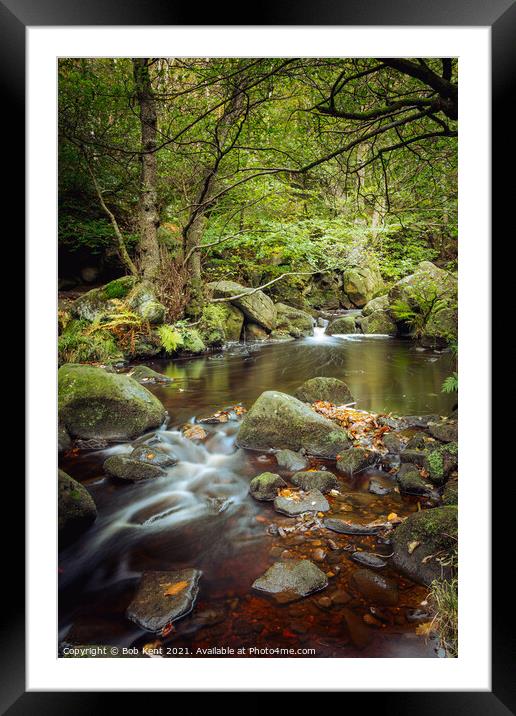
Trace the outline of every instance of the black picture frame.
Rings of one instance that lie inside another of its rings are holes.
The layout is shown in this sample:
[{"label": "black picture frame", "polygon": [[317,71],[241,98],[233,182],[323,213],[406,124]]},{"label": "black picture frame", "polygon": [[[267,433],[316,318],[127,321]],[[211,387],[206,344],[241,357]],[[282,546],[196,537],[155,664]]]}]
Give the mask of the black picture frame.
[{"label": "black picture frame", "polygon": [[[20,136],[25,119],[25,31],[27,26],[108,25],[199,25],[198,19],[202,14],[203,25],[290,25],[490,26],[492,33],[492,135],[494,139],[492,166],[496,189],[492,195],[493,236],[501,232],[501,222],[514,203],[514,182],[504,178],[504,169],[513,165],[514,143],[506,140],[514,122],[508,105],[514,96],[516,19],[516,0],[405,0],[342,0],[338,6],[334,0],[271,2],[267,0],[259,6],[241,8],[232,15],[217,3],[202,9],[186,4],[179,6],[157,0],[151,3],[141,0],[0,0],[0,73],[3,110],[1,114],[5,179],[4,201],[16,223],[17,246],[23,250],[24,182],[23,143]],[[11,715],[72,713],[76,716],[120,707],[120,693],[25,692],[24,533],[17,525],[17,541],[4,539],[4,596],[6,600],[2,616],[2,650],[0,654],[0,709]],[[511,631],[514,614],[507,610],[512,600],[501,586],[492,593],[492,692],[407,692],[401,699],[398,693],[367,693],[367,706],[380,708],[382,712],[423,716],[427,714],[477,714],[497,716],[516,712],[514,681],[514,642]],[[504,548],[511,507],[503,492],[493,490],[493,573],[501,582],[509,550]],[[9,483],[9,501],[20,506],[24,503],[24,488],[18,474]],[[510,445],[509,427],[501,426],[498,439]],[[349,699],[360,698],[362,707],[365,694],[348,693],[344,707],[349,710]],[[138,707],[140,694],[131,694],[132,707]],[[494,303],[500,290],[495,287],[492,297]],[[493,268],[502,275],[503,269],[495,264]],[[494,319],[493,333],[498,325]]]}]

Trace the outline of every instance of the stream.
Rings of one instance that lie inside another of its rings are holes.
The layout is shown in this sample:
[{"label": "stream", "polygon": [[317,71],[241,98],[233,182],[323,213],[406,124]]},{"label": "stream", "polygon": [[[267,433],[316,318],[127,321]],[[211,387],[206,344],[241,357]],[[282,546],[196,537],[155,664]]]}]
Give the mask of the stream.
[{"label": "stream", "polygon": [[[202,570],[199,595],[192,613],[176,622],[171,632],[158,641],[169,648],[169,656],[195,656],[197,649],[252,647],[259,649],[289,648],[297,652],[291,656],[344,657],[437,657],[437,644],[417,632],[419,610],[423,612],[427,589],[412,583],[387,566],[381,574],[395,581],[400,594],[396,606],[375,607],[351,585],[352,574],[361,567],[350,559],[350,550],[356,548],[388,556],[391,548],[376,537],[341,535],[324,530],[283,532],[297,521],[274,511],[271,503],[255,501],[247,492],[251,478],[265,471],[279,472],[274,456],[237,449],[235,443],[239,419],[220,424],[203,424],[209,437],[199,444],[182,437],[180,427],[239,403],[248,408],[263,391],[273,389],[289,393],[307,379],[317,376],[338,377],[347,383],[360,409],[401,414],[449,413],[455,398],[441,392],[442,381],[454,370],[451,354],[419,350],[413,342],[379,336],[326,336],[319,327],[313,337],[290,342],[228,346],[223,352],[189,359],[146,361],[146,365],[174,379],[170,384],[146,386],[162,401],[169,413],[168,425],[156,432],[154,440],[180,459],[163,477],[134,484],[123,484],[103,475],[102,464],[109,455],[130,453],[135,443],[117,444],[106,449],[65,455],[60,466],[89,489],[98,507],[98,521],[75,542],[59,553],[59,640],[74,644],[98,644],[139,648],[158,639],[129,621],[124,615],[143,571],[193,567]],[[394,513],[402,517],[418,509],[417,499],[392,492],[382,497],[368,492],[370,476],[388,486],[396,485],[389,473],[374,469],[349,479],[341,478],[340,496],[330,500],[333,513],[345,512],[347,518],[364,523]],[[274,562],[285,557],[308,557],[329,575],[329,587],[297,602],[281,605],[252,590],[250,585]],[[323,461],[312,460],[311,467],[325,467]]]}]

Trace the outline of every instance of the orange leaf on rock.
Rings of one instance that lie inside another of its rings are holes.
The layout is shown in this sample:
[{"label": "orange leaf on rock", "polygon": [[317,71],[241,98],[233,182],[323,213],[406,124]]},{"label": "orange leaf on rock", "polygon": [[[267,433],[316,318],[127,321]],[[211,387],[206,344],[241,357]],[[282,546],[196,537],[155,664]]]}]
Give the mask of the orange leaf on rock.
[{"label": "orange leaf on rock", "polygon": [[174,596],[178,594],[185,589],[188,585],[188,581],[185,580],[170,584],[165,585],[166,588],[163,594],[166,596]]}]

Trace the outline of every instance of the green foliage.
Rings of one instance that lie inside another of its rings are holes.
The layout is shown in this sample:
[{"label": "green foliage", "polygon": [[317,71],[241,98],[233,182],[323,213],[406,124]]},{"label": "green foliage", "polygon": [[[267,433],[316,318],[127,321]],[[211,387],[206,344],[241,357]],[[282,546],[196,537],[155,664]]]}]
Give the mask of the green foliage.
[{"label": "green foliage", "polygon": [[433,621],[433,625],[437,630],[440,642],[448,657],[454,658],[458,656],[458,579],[456,575],[457,551],[440,560],[442,565],[452,569],[452,578],[448,580],[440,578],[432,582],[428,599],[434,610],[435,614]]},{"label": "green foliage", "polygon": [[73,320],[68,322],[64,330],[58,339],[58,361],[59,365],[66,363],[108,362],[123,356],[119,349],[113,336],[108,331],[98,330],[94,333],[89,332],[90,326],[89,322],[84,320]]},{"label": "green foliage", "polygon": [[458,374],[459,373],[455,372],[446,378],[443,383],[441,388],[442,392],[447,393],[451,393],[458,392]]},{"label": "green foliage", "polygon": [[177,349],[183,346],[184,341],[182,333],[174,326],[163,324],[156,329],[162,346],[166,353],[173,353],[177,351]]}]

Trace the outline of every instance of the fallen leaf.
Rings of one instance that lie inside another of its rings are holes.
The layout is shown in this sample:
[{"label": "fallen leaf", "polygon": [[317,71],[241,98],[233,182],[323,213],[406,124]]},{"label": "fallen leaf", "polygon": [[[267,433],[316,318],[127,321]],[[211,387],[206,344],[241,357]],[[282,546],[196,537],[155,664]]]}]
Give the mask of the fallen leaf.
[{"label": "fallen leaf", "polygon": [[189,424],[184,427],[183,432],[183,436],[188,439],[193,440],[202,440],[207,437],[207,433],[203,428],[198,425],[191,425]]},{"label": "fallen leaf", "polygon": [[393,521],[398,519],[398,515],[394,512],[388,514],[387,519],[389,521]]},{"label": "fallen leaf", "polygon": [[420,545],[420,542],[418,541],[413,541],[407,544],[407,548],[408,554],[412,554],[416,548]]},{"label": "fallen leaf", "polygon": [[188,585],[188,581],[184,580],[172,584],[164,585],[166,588],[164,592],[163,591],[164,596],[174,596],[178,594],[184,590]]},{"label": "fallen leaf", "polygon": [[165,637],[175,630],[175,628],[171,622],[170,622],[163,627],[161,631],[161,636]]},{"label": "fallen leaf", "polygon": [[429,636],[433,631],[433,623],[431,622],[426,622],[417,626],[415,631],[417,635],[424,636]]}]

